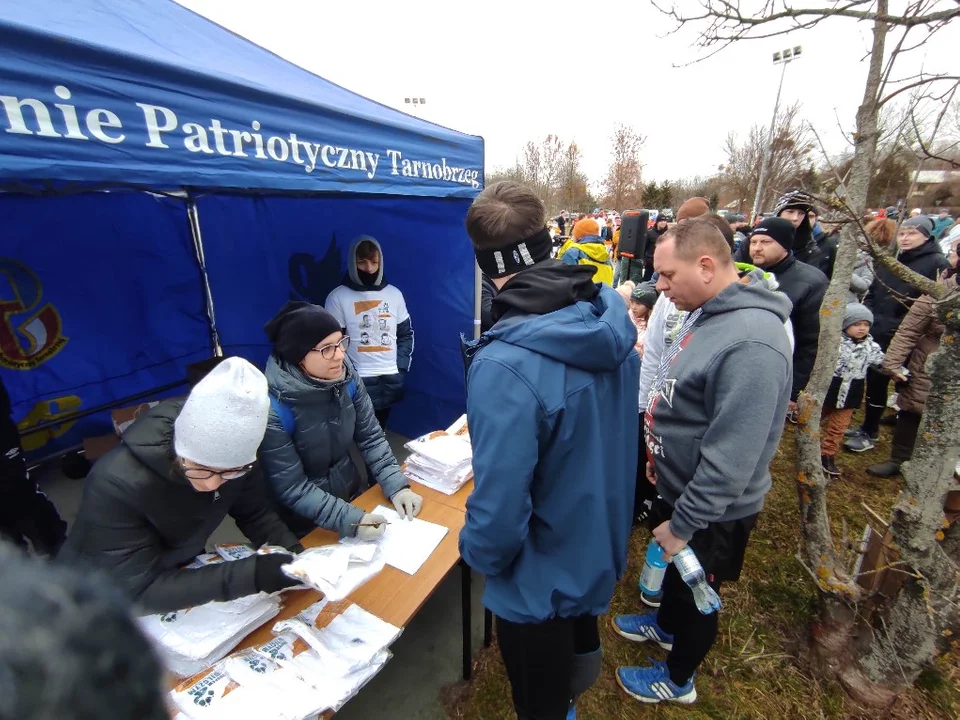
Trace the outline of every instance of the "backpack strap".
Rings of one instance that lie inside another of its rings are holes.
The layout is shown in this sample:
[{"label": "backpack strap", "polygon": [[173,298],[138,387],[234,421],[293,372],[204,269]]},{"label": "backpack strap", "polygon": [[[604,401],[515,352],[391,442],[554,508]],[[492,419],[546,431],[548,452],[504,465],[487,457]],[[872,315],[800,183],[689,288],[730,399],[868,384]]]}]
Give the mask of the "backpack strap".
[{"label": "backpack strap", "polygon": [[[269,397],[270,403],[277,416],[284,431],[292,437],[295,429],[295,417],[292,409],[272,393],[268,393]],[[347,385],[347,392],[352,402],[355,398],[357,393],[357,382],[352,378]]]},{"label": "backpack strap", "polygon": [[276,414],[284,431],[292,437],[295,429],[295,418],[292,409],[272,393],[268,393],[269,395],[270,403]]}]

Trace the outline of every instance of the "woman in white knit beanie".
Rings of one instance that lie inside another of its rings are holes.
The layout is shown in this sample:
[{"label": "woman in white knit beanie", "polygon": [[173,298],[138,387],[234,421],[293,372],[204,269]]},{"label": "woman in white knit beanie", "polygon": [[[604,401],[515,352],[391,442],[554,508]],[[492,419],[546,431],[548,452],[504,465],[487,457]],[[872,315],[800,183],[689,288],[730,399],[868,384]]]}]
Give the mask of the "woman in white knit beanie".
[{"label": "woman in white knit beanie", "polygon": [[180,569],[205,550],[206,542],[228,513],[256,547],[267,544],[299,552],[303,548],[270,506],[257,462],[257,450],[265,432],[269,403],[266,378],[257,368],[242,358],[227,358],[199,381],[186,399],[163,400],[124,432],[121,446],[99,460],[89,474],[76,521],[57,559],[104,568],[147,612],[166,612],[215,601],[225,601],[260,591],[274,592],[296,584],[279,569],[292,558],[282,552],[186,571]]}]

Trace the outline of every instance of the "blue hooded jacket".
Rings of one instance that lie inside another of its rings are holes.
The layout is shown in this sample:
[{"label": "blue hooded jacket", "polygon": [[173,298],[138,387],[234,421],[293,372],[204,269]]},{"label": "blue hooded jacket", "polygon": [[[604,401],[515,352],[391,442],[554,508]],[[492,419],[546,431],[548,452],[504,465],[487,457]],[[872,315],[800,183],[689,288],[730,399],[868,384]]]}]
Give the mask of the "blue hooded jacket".
[{"label": "blue hooded jacket", "polygon": [[[498,616],[512,622],[537,623],[551,618],[606,613],[617,580],[625,571],[636,481],[637,455],[633,447],[639,432],[636,399],[640,361],[634,349],[636,331],[621,296],[603,284],[596,296],[541,315],[509,314],[478,340],[464,347],[470,362],[467,375],[467,412],[474,457],[475,489],[467,502],[466,521],[459,540],[461,556],[471,568],[486,575],[483,604]],[[615,437],[618,451],[611,451],[610,438]]]}]

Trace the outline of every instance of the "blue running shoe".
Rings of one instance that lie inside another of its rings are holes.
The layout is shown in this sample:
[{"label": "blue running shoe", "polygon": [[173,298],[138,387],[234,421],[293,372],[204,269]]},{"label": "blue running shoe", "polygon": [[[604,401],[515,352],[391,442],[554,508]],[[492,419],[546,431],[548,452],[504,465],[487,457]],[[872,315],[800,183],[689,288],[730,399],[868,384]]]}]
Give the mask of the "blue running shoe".
[{"label": "blue running shoe", "polygon": [[660,629],[656,621],[656,612],[639,615],[623,615],[614,617],[612,621],[615,631],[622,636],[634,642],[645,642],[650,641],[655,643],[665,650],[672,650],[674,637]]},{"label": "blue running shoe", "polygon": [[675,702],[683,704],[691,704],[696,701],[697,695],[692,678],[681,686],[676,685],[670,678],[666,663],[651,660],[652,667],[619,667],[616,674],[617,681],[620,686],[627,694],[641,702],[655,704],[662,702]]}]

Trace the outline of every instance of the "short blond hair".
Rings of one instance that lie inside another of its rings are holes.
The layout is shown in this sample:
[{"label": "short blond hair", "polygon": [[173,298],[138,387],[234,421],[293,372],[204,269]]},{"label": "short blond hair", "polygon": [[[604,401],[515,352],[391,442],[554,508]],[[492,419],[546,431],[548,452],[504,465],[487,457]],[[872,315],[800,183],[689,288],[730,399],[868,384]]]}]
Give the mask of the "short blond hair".
[{"label": "short blond hair", "polygon": [[496,249],[528,238],[544,228],[546,213],[544,203],[531,188],[515,181],[500,181],[486,188],[473,202],[466,214],[466,228],[474,247],[484,250]]}]

